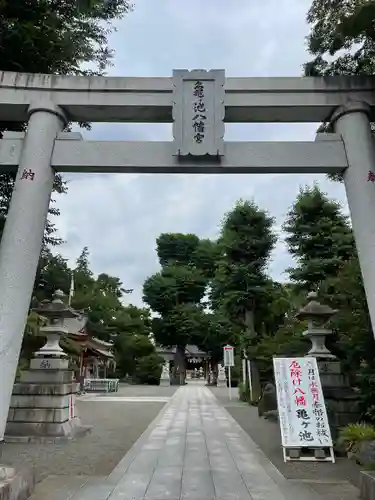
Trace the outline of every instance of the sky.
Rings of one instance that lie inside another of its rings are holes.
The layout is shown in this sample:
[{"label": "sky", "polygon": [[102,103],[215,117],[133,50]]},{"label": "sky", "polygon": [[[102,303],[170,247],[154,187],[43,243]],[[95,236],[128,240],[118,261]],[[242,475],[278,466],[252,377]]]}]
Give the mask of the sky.
[{"label": "sky", "polygon": [[[341,202],[347,212],[344,189],[341,185],[329,181],[323,176],[301,175],[185,175],[75,174],[66,177],[69,193],[56,199],[62,214],[55,220],[60,235],[66,242],[58,250],[73,265],[85,245],[89,247],[91,267],[95,273],[103,272],[121,278],[125,288],[135,290],[123,300],[142,307],[142,286],[145,279],[160,269],[155,250],[157,237],[164,232],[194,233],[200,237],[217,238],[223,215],[232,209],[237,199],[253,200],[275,218],[275,228],[279,234],[279,240],[273,253],[268,272],[273,278],[282,281],[288,279],[284,269],[294,264],[285,246],[280,228],[287,212],[297,196],[300,186],[318,183],[329,196]],[[164,0],[135,0],[134,11],[116,24],[117,30],[110,38],[110,45],[115,51],[113,66],[108,71],[108,76],[172,76],[173,69],[225,69],[227,77],[301,76],[303,64],[307,59],[305,38],[309,30],[305,19],[311,0]],[[317,124],[226,124],[225,139],[235,141],[297,141],[314,139]],[[86,140],[172,140],[170,124],[94,124],[91,132],[82,132]]]}]

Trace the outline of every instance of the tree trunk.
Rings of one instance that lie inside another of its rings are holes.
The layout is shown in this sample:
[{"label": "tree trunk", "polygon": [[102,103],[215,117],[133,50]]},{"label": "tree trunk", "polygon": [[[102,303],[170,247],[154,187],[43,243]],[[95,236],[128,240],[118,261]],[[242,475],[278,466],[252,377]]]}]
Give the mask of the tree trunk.
[{"label": "tree trunk", "polygon": [[[256,400],[260,397],[261,393],[261,387],[259,371],[256,361],[250,357],[251,363],[251,372],[253,395],[253,399]],[[250,341],[256,337],[255,327],[254,322],[254,310],[246,310],[245,314],[246,336]]]},{"label": "tree trunk", "polygon": [[180,385],[184,385],[185,383],[186,370],[185,363],[185,352],[186,346],[184,345],[177,345],[176,347],[175,360],[175,366],[177,366],[179,375]]},{"label": "tree trunk", "polygon": [[218,363],[216,362],[211,362],[212,364],[212,366],[213,380],[211,381],[212,385],[217,385],[218,373]]},{"label": "tree trunk", "polygon": [[256,335],[254,323],[254,314],[253,310],[247,310],[245,313],[245,318],[246,334],[249,339],[253,339]]}]

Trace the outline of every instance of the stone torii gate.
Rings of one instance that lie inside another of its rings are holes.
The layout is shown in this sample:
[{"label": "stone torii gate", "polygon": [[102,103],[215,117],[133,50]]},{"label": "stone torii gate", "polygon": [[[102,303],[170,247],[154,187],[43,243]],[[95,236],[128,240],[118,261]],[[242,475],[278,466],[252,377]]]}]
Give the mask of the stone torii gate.
[{"label": "stone torii gate", "polygon": [[[375,332],[375,180],[375,145],[369,122],[375,119],[375,79],[370,77],[286,78],[225,78],[224,71],[176,70],[171,78],[76,77],[0,72],[0,122],[28,122],[27,133],[6,133],[0,143],[0,171],[18,171],[0,251],[0,442],[3,437],[13,385],[39,257],[55,172],[166,173],[312,173],[343,172],[345,185],[372,323]],[[315,142],[223,142],[224,122],[319,122],[330,120],[333,133],[318,134]],[[67,122],[173,122],[174,140],[169,142],[141,142],[83,141],[80,134],[62,132]]]}]

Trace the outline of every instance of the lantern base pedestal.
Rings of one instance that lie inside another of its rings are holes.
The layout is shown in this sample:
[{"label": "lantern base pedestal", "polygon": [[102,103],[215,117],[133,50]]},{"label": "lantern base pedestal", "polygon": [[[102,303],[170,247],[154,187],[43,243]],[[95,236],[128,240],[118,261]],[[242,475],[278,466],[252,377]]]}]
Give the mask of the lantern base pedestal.
[{"label": "lantern base pedestal", "polygon": [[74,381],[74,375],[72,371],[65,369],[67,361],[62,359],[36,358],[30,362],[31,369],[22,373],[19,382],[14,384],[5,435],[5,442],[35,442],[65,439],[70,439],[87,433],[91,428],[82,425],[75,406],[75,400],[76,394],[79,390],[79,384]]},{"label": "lantern base pedestal", "polygon": [[171,384],[170,376],[164,377],[162,376],[160,379],[160,384],[158,385],[163,386],[170,386]]},{"label": "lantern base pedestal", "polygon": [[352,389],[346,376],[342,372],[340,361],[333,361],[326,358],[321,359],[317,359],[324,398],[326,405],[328,418],[333,440],[337,438],[340,428],[344,427],[348,424],[357,422],[360,416],[359,407],[359,399],[357,394]]}]

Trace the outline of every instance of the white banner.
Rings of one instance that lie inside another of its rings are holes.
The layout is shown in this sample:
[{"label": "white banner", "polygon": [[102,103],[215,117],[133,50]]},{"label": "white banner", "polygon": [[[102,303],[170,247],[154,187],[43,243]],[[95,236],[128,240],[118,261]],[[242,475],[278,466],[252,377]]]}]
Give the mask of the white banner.
[{"label": "white banner", "polygon": [[333,445],[325,405],[316,358],[312,357],[305,357],[301,358],[273,358],[277,395],[279,418],[282,440],[283,448],[300,447],[332,447]]}]

